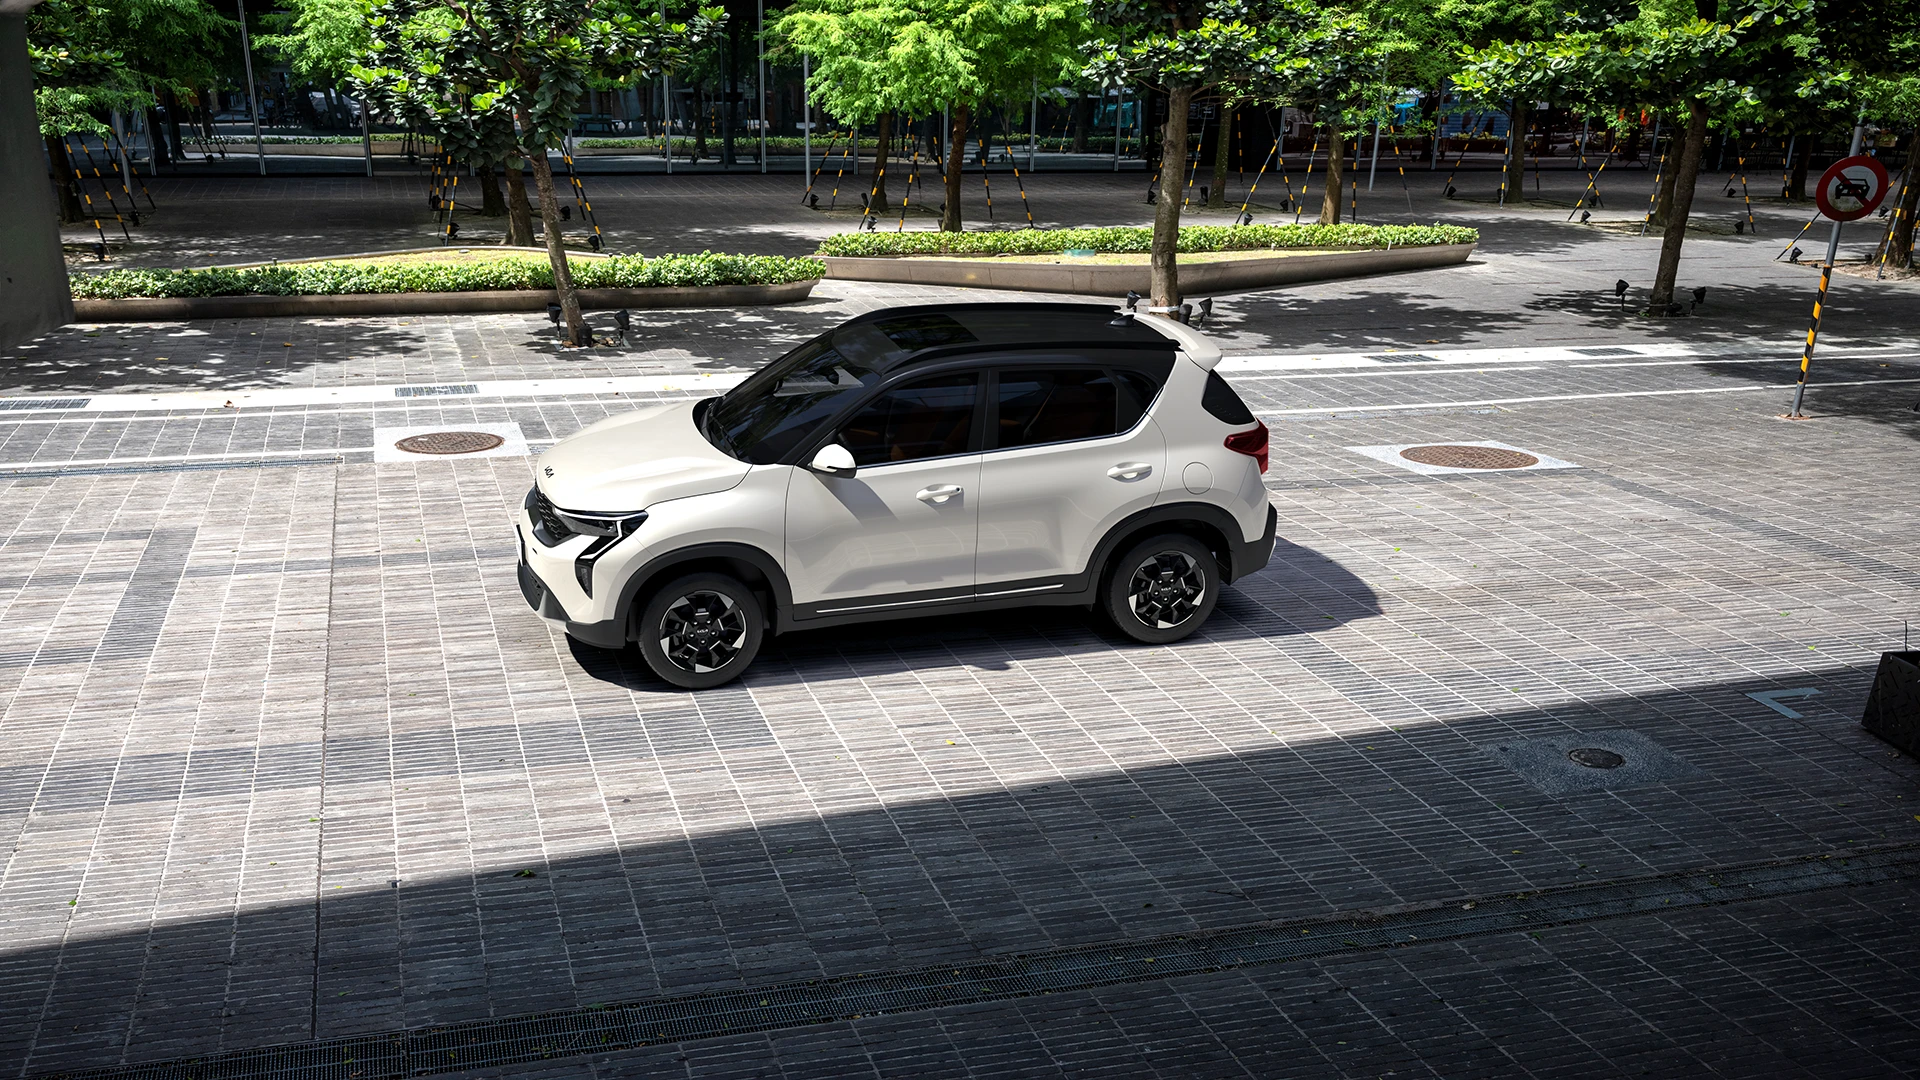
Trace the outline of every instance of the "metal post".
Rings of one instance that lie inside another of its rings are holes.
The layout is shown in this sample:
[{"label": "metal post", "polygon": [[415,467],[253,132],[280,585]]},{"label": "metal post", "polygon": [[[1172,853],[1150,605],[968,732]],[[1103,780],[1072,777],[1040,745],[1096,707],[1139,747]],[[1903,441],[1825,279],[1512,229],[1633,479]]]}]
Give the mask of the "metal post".
[{"label": "metal post", "polygon": [[758,48],[756,86],[759,99],[760,143],[760,172],[765,175],[768,171],[767,160],[768,145],[767,126],[767,98],[765,82],[764,0],[759,0],[756,19]]},{"label": "metal post", "polygon": [[[673,175],[673,132],[674,108],[670,75],[663,72],[662,76],[664,125],[665,129],[665,156],[666,174]],[[659,7],[661,19],[665,19],[664,0]]]},{"label": "metal post", "polygon": [[1035,172],[1035,160],[1037,152],[1037,76],[1033,76],[1032,81],[1032,99],[1030,117],[1029,173]]},{"label": "metal post", "polygon": [[1379,159],[1379,147],[1381,131],[1381,121],[1376,120],[1373,136],[1373,143],[1369,176],[1368,190],[1372,193]]},{"label": "metal post", "polygon": [[374,175],[374,163],[370,132],[370,118],[369,105],[363,94],[361,105],[361,114],[363,133],[363,143],[365,154],[366,175],[370,177]]},{"label": "metal post", "polygon": [[121,138],[123,119],[118,109],[110,110],[110,120],[118,149],[118,155],[124,189],[129,193],[129,200],[131,201],[130,191],[133,184],[128,156],[128,143],[131,139],[132,133],[130,128],[125,131],[125,138]]},{"label": "metal post", "polygon": [[1115,141],[1113,151],[1113,172],[1120,172],[1120,155],[1122,124],[1122,117],[1124,106],[1124,85],[1116,88],[1115,94],[1116,104],[1115,127]]},{"label": "metal post", "polygon": [[808,186],[811,187],[810,177],[812,172],[811,159],[811,129],[813,125],[810,95],[810,58],[803,54],[803,165],[802,178],[809,181]]},{"label": "metal post", "polygon": [[248,31],[244,6],[244,0],[236,0],[239,16],[245,74],[247,81],[247,90],[259,164],[260,175],[265,176],[267,172],[257,98],[251,63],[250,36]]},{"label": "metal post", "polygon": [[[1803,418],[1802,405],[1807,384],[1823,307],[1839,245],[1843,223],[1837,220],[1833,222],[1811,322],[1804,347],[1790,418]],[[1864,133],[1864,116],[1856,124],[1848,157],[1860,154]]]}]

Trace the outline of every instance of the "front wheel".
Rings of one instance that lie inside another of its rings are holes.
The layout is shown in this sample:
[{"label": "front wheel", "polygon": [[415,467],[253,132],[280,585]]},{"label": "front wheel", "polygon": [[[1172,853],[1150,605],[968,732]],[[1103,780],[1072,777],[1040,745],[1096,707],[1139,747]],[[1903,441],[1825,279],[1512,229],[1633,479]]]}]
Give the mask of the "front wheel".
[{"label": "front wheel", "polygon": [[1101,599],[1104,612],[1121,632],[1139,642],[1162,644],[1181,640],[1195,631],[1208,618],[1217,603],[1220,583],[1216,560],[1208,549],[1190,536],[1170,532],[1149,538],[1127,548],[1111,564]]},{"label": "front wheel", "polygon": [[699,573],[669,581],[654,593],[641,612],[636,630],[641,652],[651,671],[667,682],[686,689],[703,689],[721,685],[738,677],[755,658],[763,640],[764,622],[761,605],[750,589],[736,579],[721,574]]}]

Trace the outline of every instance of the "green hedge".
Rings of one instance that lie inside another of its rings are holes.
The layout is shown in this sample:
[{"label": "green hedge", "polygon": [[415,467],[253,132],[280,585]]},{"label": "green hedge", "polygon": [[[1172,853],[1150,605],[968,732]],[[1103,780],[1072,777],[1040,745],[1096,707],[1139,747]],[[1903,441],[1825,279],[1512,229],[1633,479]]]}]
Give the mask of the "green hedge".
[{"label": "green hedge", "polygon": [[[82,299],[167,298],[243,295],[341,295],[345,294],[540,289],[552,288],[551,266],[543,259],[509,258],[474,264],[393,264],[317,263],[241,269],[174,270],[170,269],[120,269],[73,276],[72,294]],[[705,253],[647,258],[638,255],[576,260],[570,263],[575,286],[581,288],[749,285],[780,284],[822,277],[825,266],[813,258]]]},{"label": "green hedge", "polygon": [[[954,233],[930,231],[883,233],[843,233],[826,238],[817,254],[831,256],[888,256],[934,254],[1028,255],[1061,253],[1070,248],[1088,248],[1104,253],[1149,252],[1153,230],[1145,227],[1108,227],[1079,229],[982,231]],[[1189,253],[1240,250],[1323,248],[1377,248],[1478,242],[1477,229],[1447,225],[1259,225],[1185,226],[1179,232],[1179,251]]]}]

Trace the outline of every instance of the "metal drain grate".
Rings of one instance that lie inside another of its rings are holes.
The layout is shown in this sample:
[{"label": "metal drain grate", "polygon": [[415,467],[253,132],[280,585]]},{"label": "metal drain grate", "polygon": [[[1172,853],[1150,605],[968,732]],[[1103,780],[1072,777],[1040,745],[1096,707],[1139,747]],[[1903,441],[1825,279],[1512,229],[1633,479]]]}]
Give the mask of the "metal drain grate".
[{"label": "metal drain grate", "polygon": [[84,408],[91,400],[86,398],[50,399],[26,399],[0,399],[0,410],[9,411],[20,411],[54,409],[66,410]]},{"label": "metal drain grate", "polygon": [[502,436],[488,432],[472,431],[439,431],[420,434],[399,439],[393,444],[396,448],[409,453],[435,455],[454,455],[476,453],[498,448],[506,442]]},{"label": "metal drain grate", "polygon": [[395,398],[472,395],[479,393],[477,384],[461,384],[401,386],[394,389]]},{"label": "metal drain grate", "polygon": [[1457,469],[1521,469],[1539,464],[1539,457],[1524,452],[1495,447],[1441,444],[1411,447],[1400,452],[1401,457],[1420,464]]},{"label": "metal drain grate", "polygon": [[841,1019],[946,1007],[1379,949],[1509,933],[1920,877],[1920,847],[1904,847],[1717,869],[1432,905],[1385,915],[1363,913],[1014,956],[994,962],[848,976],[452,1025],[445,1027],[236,1052],[194,1059],[65,1073],[74,1080],[333,1080],[377,1080],[503,1066],[624,1048],[806,1026]]},{"label": "metal drain grate", "polygon": [[1369,355],[1364,358],[1377,362],[1383,363],[1442,362],[1437,358],[1425,354],[1409,353],[1390,353],[1386,354]]}]

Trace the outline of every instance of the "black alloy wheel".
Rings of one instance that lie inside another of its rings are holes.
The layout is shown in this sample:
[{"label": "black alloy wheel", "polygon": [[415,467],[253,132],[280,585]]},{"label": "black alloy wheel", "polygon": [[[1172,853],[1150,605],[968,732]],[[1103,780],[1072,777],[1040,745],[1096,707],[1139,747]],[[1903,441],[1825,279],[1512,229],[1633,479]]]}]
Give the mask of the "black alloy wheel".
[{"label": "black alloy wheel", "polygon": [[735,579],[719,574],[692,574],[667,583],[655,593],[640,616],[637,629],[641,651],[650,668],[665,681],[684,688],[699,689],[720,685],[739,676],[756,656],[764,637],[764,620],[760,602],[746,586]]},{"label": "black alloy wheel", "polygon": [[1183,534],[1162,534],[1133,545],[1112,562],[1102,600],[1107,615],[1121,632],[1136,640],[1151,643],[1170,643],[1188,636],[1207,620],[1218,601],[1219,573],[1215,556],[1194,538]]}]

